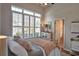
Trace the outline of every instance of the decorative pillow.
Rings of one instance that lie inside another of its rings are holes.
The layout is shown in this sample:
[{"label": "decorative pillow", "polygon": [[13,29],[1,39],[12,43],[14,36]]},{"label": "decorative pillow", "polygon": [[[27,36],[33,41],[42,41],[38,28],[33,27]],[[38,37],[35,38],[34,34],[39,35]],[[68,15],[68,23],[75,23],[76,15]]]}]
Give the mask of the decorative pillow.
[{"label": "decorative pillow", "polygon": [[8,44],[9,48],[11,51],[12,52],[16,55],[19,56],[27,56],[28,54],[28,52],[24,49],[26,48],[23,48],[20,44],[13,40],[8,40]]},{"label": "decorative pillow", "polygon": [[21,39],[21,37],[19,36],[14,36],[14,40],[16,41],[17,39]]},{"label": "decorative pillow", "polygon": [[22,39],[17,39],[16,41],[22,46],[29,52],[32,51],[31,45],[30,42]]}]

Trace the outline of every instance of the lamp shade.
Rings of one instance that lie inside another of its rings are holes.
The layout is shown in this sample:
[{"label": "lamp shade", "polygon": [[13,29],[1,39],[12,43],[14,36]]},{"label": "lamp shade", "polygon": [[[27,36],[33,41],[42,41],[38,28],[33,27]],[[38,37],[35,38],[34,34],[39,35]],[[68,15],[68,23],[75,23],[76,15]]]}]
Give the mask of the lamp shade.
[{"label": "lamp shade", "polygon": [[1,35],[0,34],[0,39],[4,39],[8,37],[7,36]]}]

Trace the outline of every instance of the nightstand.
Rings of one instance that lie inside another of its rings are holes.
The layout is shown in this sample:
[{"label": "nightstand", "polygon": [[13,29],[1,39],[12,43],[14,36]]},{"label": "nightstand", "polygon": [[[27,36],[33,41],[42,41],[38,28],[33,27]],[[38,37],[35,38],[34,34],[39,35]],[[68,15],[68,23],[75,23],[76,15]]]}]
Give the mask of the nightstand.
[{"label": "nightstand", "polygon": [[5,56],[6,54],[6,42],[7,36],[0,35],[0,56]]}]

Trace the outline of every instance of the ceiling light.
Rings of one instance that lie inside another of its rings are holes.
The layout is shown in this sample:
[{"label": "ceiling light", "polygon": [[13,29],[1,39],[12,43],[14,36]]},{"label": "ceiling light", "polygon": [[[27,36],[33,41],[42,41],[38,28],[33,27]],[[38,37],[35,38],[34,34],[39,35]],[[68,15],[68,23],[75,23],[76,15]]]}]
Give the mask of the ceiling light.
[{"label": "ceiling light", "polygon": [[44,5],[47,5],[47,3],[44,3]]}]

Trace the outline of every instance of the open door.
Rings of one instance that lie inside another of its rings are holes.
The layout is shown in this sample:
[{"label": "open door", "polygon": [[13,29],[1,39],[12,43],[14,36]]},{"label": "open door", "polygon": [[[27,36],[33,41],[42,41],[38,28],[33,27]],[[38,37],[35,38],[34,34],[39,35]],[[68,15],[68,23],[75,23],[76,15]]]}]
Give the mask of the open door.
[{"label": "open door", "polygon": [[56,18],[55,25],[55,37],[54,35],[56,43],[58,48],[62,50],[64,47],[64,20],[60,18]]}]

